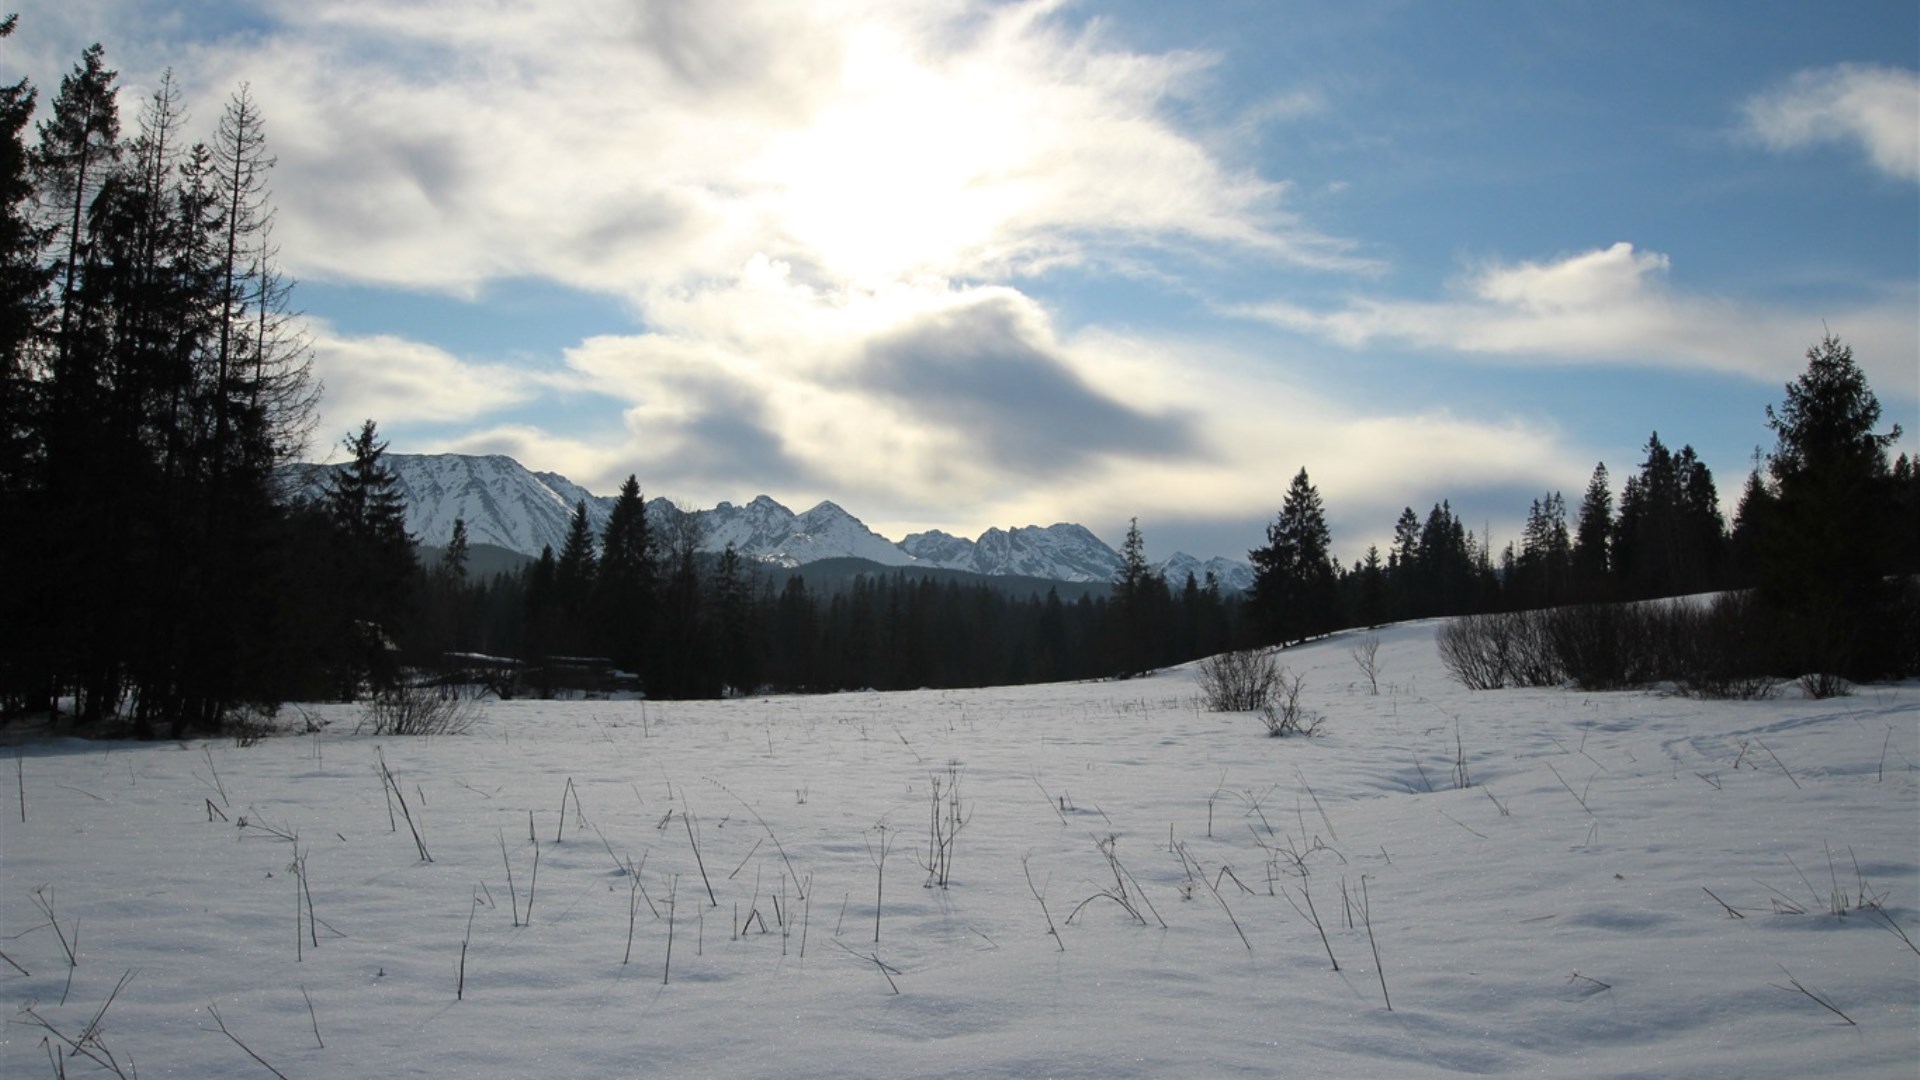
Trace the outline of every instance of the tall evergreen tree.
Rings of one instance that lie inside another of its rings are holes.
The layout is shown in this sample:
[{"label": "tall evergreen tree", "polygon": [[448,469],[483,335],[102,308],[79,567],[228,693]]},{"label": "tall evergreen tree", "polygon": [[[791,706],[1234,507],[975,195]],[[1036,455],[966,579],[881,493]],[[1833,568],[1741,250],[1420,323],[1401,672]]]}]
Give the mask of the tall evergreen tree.
[{"label": "tall evergreen tree", "polygon": [[1716,588],[1725,558],[1725,530],[1711,473],[1689,445],[1676,454],[1663,445],[1656,431],[1647,442],[1647,455],[1638,473],[1628,479],[1622,494],[1613,547],[1615,578],[1628,596],[1639,598],[1670,596]]},{"label": "tall evergreen tree", "polygon": [[602,535],[597,593],[597,618],[603,647],[617,668],[631,672],[643,672],[657,577],[645,503],[636,477],[630,474],[620,489]]},{"label": "tall evergreen tree", "polygon": [[1474,610],[1476,552],[1462,521],[1451,510],[1450,501],[1444,500],[1432,507],[1422,526],[1418,550],[1417,581],[1422,603],[1415,613],[1422,616],[1463,614]]},{"label": "tall evergreen tree", "polygon": [[1155,640],[1154,591],[1165,597],[1165,583],[1152,573],[1145,556],[1143,535],[1135,517],[1130,522],[1121,553],[1122,558],[1109,611],[1111,617],[1110,644],[1114,675],[1126,679],[1145,673],[1154,667],[1158,653]]},{"label": "tall evergreen tree", "polygon": [[750,695],[758,688],[761,677],[760,648],[755,635],[752,574],[738,554],[732,543],[728,543],[717,562],[714,579],[714,598],[718,676],[725,689],[737,695]]},{"label": "tall evergreen tree", "polygon": [[1565,504],[1559,492],[1553,492],[1532,503],[1524,529],[1521,550],[1514,561],[1513,574],[1507,583],[1511,600],[1519,606],[1534,607],[1554,606],[1564,601],[1569,594],[1572,571],[1572,543],[1565,519]]},{"label": "tall evergreen tree", "polygon": [[562,627],[559,647],[571,655],[599,655],[601,644],[595,630],[594,607],[598,560],[584,499],[576,503],[566,539],[556,565],[555,591]]},{"label": "tall evergreen tree", "polygon": [[1891,620],[1886,572],[1892,563],[1888,543],[1894,532],[1888,509],[1896,504],[1886,453],[1902,433],[1896,424],[1887,434],[1876,432],[1882,408],[1846,344],[1830,334],[1807,351],[1808,368],[1788,387],[1780,409],[1767,408],[1767,423],[1778,439],[1768,464],[1778,492],[1777,517],[1762,542],[1761,583],[1763,593],[1787,612],[1802,634],[1803,664],[1858,677],[1908,665],[1887,655],[1887,641],[1899,635]]},{"label": "tall evergreen tree", "polygon": [[1609,576],[1614,523],[1612,490],[1606,466],[1603,461],[1596,465],[1579,507],[1572,550],[1572,570],[1575,594],[1581,599],[1592,601],[1605,598]]},{"label": "tall evergreen tree", "polygon": [[55,267],[58,290],[59,326],[56,341],[56,384],[75,349],[75,336],[79,331],[76,298],[83,255],[87,245],[84,215],[121,153],[115,83],[119,73],[105,66],[104,49],[97,43],[84,50],[81,62],[64,78],[52,106],[52,116],[39,126],[40,144],[35,160],[42,200],[55,214],[59,259]]},{"label": "tall evergreen tree", "polygon": [[470,545],[467,531],[463,517],[456,517],[450,539],[442,558],[442,570],[446,577],[457,584],[464,585],[467,578],[467,569],[470,558]]},{"label": "tall evergreen tree", "polygon": [[1338,621],[1338,590],[1323,502],[1303,467],[1291,482],[1276,521],[1267,528],[1268,545],[1248,552],[1255,572],[1252,602],[1269,640],[1288,645],[1336,628]]},{"label": "tall evergreen tree", "polygon": [[387,444],[379,439],[375,422],[370,419],[341,443],[352,459],[333,474],[326,500],[338,543],[340,584],[339,632],[347,646],[349,663],[341,672],[340,690],[350,697],[364,676],[380,688],[395,676],[391,646],[410,607],[409,585],[415,577],[414,539],[405,529],[405,505],[395,476],[384,460]]},{"label": "tall evergreen tree", "polygon": [[[45,291],[53,279],[41,263],[47,233],[34,222],[35,182],[25,132],[33,114],[37,92],[26,78],[0,87],[0,519],[11,524],[0,530],[0,565],[17,568],[7,589],[0,589],[0,715],[52,705],[44,628],[35,624],[34,613],[49,610],[52,598],[46,573],[20,574],[18,568],[41,565],[46,554],[38,528],[28,525],[42,515],[41,430],[37,420],[40,386],[34,374],[48,331]],[[17,15],[0,20],[0,40],[10,35],[17,25]]]},{"label": "tall evergreen tree", "polygon": [[1777,498],[1757,462],[1749,474],[1736,510],[1728,546],[1731,583],[1743,588],[1756,586],[1760,580],[1762,552],[1766,535],[1772,531],[1777,508]]}]

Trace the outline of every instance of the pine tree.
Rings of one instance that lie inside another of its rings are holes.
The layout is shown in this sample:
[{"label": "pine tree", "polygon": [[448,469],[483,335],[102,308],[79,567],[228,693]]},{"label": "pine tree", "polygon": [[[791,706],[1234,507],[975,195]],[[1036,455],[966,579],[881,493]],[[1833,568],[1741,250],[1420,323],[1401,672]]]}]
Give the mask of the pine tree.
[{"label": "pine tree", "polygon": [[1758,583],[1761,572],[1762,551],[1767,543],[1766,536],[1773,530],[1777,508],[1777,498],[1757,462],[1749,474],[1736,510],[1729,543],[1730,583],[1743,588],[1752,587]]},{"label": "pine tree", "polygon": [[750,695],[758,688],[761,676],[760,651],[754,634],[753,587],[752,575],[739,556],[732,543],[728,543],[718,560],[714,581],[714,606],[716,610],[718,657],[718,671],[722,684],[735,695]]},{"label": "pine tree", "polygon": [[[20,574],[19,568],[44,565],[46,554],[37,530],[26,524],[42,517],[41,432],[37,419],[40,387],[33,372],[49,329],[45,292],[53,277],[41,264],[47,233],[34,222],[34,175],[24,133],[34,111],[37,91],[25,78],[0,88],[0,518],[10,525],[0,529],[0,564],[14,569],[8,588],[0,589],[0,716],[52,706],[45,630],[33,616],[51,609],[52,593],[46,573]],[[10,35],[17,25],[16,15],[0,19],[0,40]]]},{"label": "pine tree", "polygon": [[1512,599],[1521,606],[1534,607],[1553,606],[1563,601],[1568,593],[1572,562],[1572,546],[1565,518],[1565,504],[1559,492],[1551,492],[1545,498],[1533,500],[1525,526],[1520,553],[1512,561],[1512,572],[1507,581]]},{"label": "pine tree", "polygon": [[620,489],[602,535],[596,617],[604,650],[617,668],[630,672],[642,672],[648,640],[657,577],[645,503],[636,477],[630,474]]},{"label": "pine tree", "polygon": [[1151,671],[1158,651],[1155,646],[1152,591],[1157,590],[1164,598],[1166,585],[1151,572],[1144,553],[1144,540],[1136,517],[1131,521],[1121,551],[1122,558],[1109,611],[1112,621],[1110,633],[1113,674],[1121,678],[1129,678]]},{"label": "pine tree", "polygon": [[1710,471],[1688,445],[1676,455],[1662,443],[1656,431],[1650,436],[1641,470],[1627,481],[1622,495],[1612,550],[1616,580],[1630,598],[1664,597],[1716,588],[1725,558],[1725,529]]},{"label": "pine tree", "polygon": [[1575,593],[1579,598],[1590,601],[1603,599],[1607,592],[1614,524],[1612,491],[1606,465],[1602,462],[1596,465],[1579,508],[1572,550],[1572,569]]},{"label": "pine tree", "polygon": [[1268,545],[1248,552],[1255,571],[1252,604],[1270,640],[1289,645],[1335,628],[1338,621],[1338,590],[1330,548],[1330,536],[1320,495],[1303,467],[1291,483],[1276,521],[1267,530]]},{"label": "pine tree", "polygon": [[62,250],[56,269],[59,315],[56,382],[71,358],[77,326],[76,293],[86,244],[85,212],[121,153],[118,112],[114,84],[119,73],[105,67],[103,47],[96,43],[85,50],[80,63],[64,78],[52,106],[52,116],[39,126],[40,146],[34,162],[41,188],[41,201],[57,214],[56,234]]},{"label": "pine tree", "polygon": [[567,536],[556,564],[555,593],[563,629],[559,646],[572,655],[598,654],[600,647],[593,620],[598,560],[584,500],[579,500],[576,505]]},{"label": "pine tree", "polygon": [[[0,88],[0,517],[18,522],[16,500],[29,482],[28,469],[34,453],[31,435],[33,389],[31,366],[46,326],[45,290],[52,277],[40,264],[46,233],[33,221],[34,182],[24,133],[34,110],[37,91],[25,78]],[[0,19],[0,40],[10,35],[17,25],[17,15]]]},{"label": "pine tree", "polygon": [[1893,562],[1888,545],[1895,532],[1889,509],[1897,504],[1885,452],[1902,434],[1897,424],[1887,434],[1876,433],[1882,409],[1847,346],[1830,334],[1807,351],[1808,368],[1788,387],[1781,409],[1767,408],[1767,423],[1778,439],[1768,462],[1778,495],[1776,518],[1763,543],[1760,580],[1763,594],[1784,610],[1802,638],[1802,662],[1825,672],[1865,677],[1912,665],[1912,657],[1898,658],[1889,654],[1899,635],[1885,575]]},{"label": "pine tree", "polygon": [[416,573],[413,538],[405,529],[405,505],[395,476],[383,460],[388,444],[379,440],[375,423],[371,418],[341,443],[352,459],[333,473],[326,501],[338,544],[341,603],[339,632],[345,636],[353,653],[350,665],[340,673],[340,690],[350,695],[363,677],[371,678],[377,690],[397,675],[392,649],[410,605],[409,587]]},{"label": "pine tree", "polygon": [[470,548],[468,534],[463,517],[456,517],[449,542],[443,554],[442,563],[442,573],[457,586],[464,586],[467,579],[467,570],[470,557]]}]

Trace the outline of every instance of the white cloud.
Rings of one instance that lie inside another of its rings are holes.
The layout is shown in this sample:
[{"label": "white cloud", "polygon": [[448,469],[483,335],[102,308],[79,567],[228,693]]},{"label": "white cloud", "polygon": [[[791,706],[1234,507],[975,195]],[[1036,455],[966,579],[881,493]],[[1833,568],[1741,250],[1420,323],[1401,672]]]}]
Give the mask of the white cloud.
[{"label": "white cloud", "polygon": [[1246,255],[1317,266],[1359,266],[1344,243],[1307,229],[1284,209],[1285,185],[1235,167],[1167,119],[1163,106],[1209,68],[1205,54],[1133,52],[1054,18],[1055,3],[992,4],[981,0],[689,3],[477,4],[307,0],[278,4],[272,31],[209,44],[188,74],[206,97],[195,111],[211,117],[228,87],[249,80],[268,120],[284,250],[300,275],[471,293],[490,278],[531,274],[638,300],[729,278],[756,256],[782,261],[809,282],[865,286],[925,276],[983,279],[1068,262],[1123,264],[1128,247],[1220,244]]},{"label": "white cloud", "polygon": [[1752,98],[1745,104],[1746,130],[1775,150],[1791,150],[1818,143],[1849,142],[1860,144],[1877,169],[1899,179],[1920,180],[1920,72],[1893,67],[1858,64],[1845,64],[1799,72],[1782,87]]},{"label": "white cloud", "polygon": [[1234,312],[1359,349],[1381,344],[1500,358],[1506,362],[1541,364],[1594,363],[1705,370],[1782,383],[1805,366],[1796,343],[1817,340],[1823,320],[1853,343],[1872,376],[1905,396],[1912,395],[1911,360],[1920,353],[1920,329],[1913,321],[1916,299],[1911,289],[1846,311],[1792,310],[1684,293],[1668,284],[1669,257],[1621,243],[1544,262],[1490,263],[1466,275],[1449,300],[1431,301],[1355,297],[1341,307],[1321,310],[1281,301],[1237,307]]},{"label": "white cloud", "polygon": [[471,364],[436,346],[389,335],[351,336],[338,334],[323,320],[309,320],[314,372],[326,388],[317,433],[323,442],[371,417],[386,427],[418,422],[433,423],[468,421],[531,399],[541,390],[540,380],[507,366]]}]

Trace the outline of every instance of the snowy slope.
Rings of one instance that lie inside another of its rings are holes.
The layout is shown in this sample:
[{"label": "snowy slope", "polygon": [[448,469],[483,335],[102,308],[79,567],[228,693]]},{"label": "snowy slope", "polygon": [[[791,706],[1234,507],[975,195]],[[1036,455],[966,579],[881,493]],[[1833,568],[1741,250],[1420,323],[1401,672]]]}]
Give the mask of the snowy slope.
[{"label": "snowy slope", "polygon": [[[10,1021],[0,1032],[0,1076],[52,1076],[40,1022],[104,1055],[142,1076],[269,1076],[248,1050],[287,1076],[1164,1077],[1911,1077],[1920,1058],[1920,955],[1904,939],[1920,935],[1920,684],[1863,688],[1852,699],[1706,703],[1658,693],[1465,692],[1440,671],[1430,623],[1381,630],[1377,696],[1358,672],[1347,637],[1283,653],[1325,725],[1321,738],[1267,739],[1254,717],[1197,709],[1190,669],[1122,683],[684,703],[518,701],[489,705],[471,735],[413,740],[355,736],[353,706],[311,707],[330,728],[242,748],[228,740],[143,745],[26,738],[0,786],[0,948]],[[948,887],[928,886],[933,795],[957,781],[959,820]],[[385,761],[432,861],[423,860],[379,770]],[[67,1057],[66,1076],[111,1075],[83,1057]]]}]

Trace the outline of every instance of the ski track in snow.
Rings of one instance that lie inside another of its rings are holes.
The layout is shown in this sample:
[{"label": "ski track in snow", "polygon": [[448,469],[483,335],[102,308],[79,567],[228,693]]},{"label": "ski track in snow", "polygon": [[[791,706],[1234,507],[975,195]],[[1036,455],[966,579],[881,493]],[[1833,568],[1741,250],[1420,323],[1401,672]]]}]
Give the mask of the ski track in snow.
[{"label": "ski track in snow", "polygon": [[[1440,669],[1429,622],[1380,630],[1381,693],[1369,695],[1343,636],[1281,654],[1326,722],[1321,738],[1268,739],[1255,717],[1201,711],[1190,668],[1127,682],[692,703],[491,702],[471,735],[416,740],[354,736],[355,706],[312,706],[330,728],[241,748],[226,740],[147,744],[16,738],[0,813],[0,953],[0,983],[13,1006],[0,1043],[0,1075],[53,1075],[37,1017],[78,1039],[125,972],[133,975],[99,1021],[97,1040],[131,1076],[268,1076],[212,1019],[286,1076],[1443,1076],[1912,1076],[1920,1055],[1920,956],[1858,902],[1863,888],[1908,935],[1920,933],[1920,683],[1866,687],[1848,699],[1705,702],[1647,692],[1464,691]],[[932,781],[953,773],[965,812],[947,888],[925,887]],[[376,748],[398,781],[433,861],[420,861],[404,819],[391,828]],[[297,834],[317,923],[309,930],[288,841]],[[1124,872],[1129,916],[1099,843],[1110,836]],[[111,1075],[83,1056],[66,1058],[68,1076]],[[78,952],[72,969],[36,890]],[[1791,986],[1793,979],[1846,1013],[1854,1027]],[[625,965],[630,896],[638,906]]]}]

